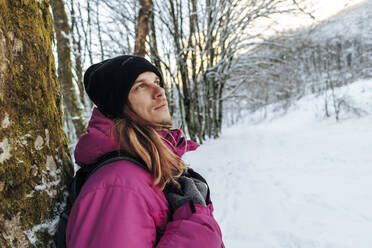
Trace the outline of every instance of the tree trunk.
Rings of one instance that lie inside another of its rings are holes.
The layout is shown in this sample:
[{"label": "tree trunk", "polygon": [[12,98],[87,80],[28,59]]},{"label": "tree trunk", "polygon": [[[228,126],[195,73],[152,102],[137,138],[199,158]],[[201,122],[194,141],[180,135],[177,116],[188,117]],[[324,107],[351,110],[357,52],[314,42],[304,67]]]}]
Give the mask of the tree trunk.
[{"label": "tree trunk", "polygon": [[136,36],[135,49],[134,54],[140,56],[144,57],[146,54],[146,45],[145,47],[146,39],[147,35],[148,35],[151,22],[151,14],[153,6],[152,0],[139,0],[141,5],[139,12],[137,25]]},{"label": "tree trunk", "polygon": [[[92,41],[92,30],[91,15],[91,11],[92,11],[90,3],[91,0],[87,0],[87,4],[86,8],[87,12],[87,24],[86,31],[84,28],[83,31],[85,34],[86,40],[85,38],[86,44],[85,45],[88,53],[89,59],[90,64],[93,64],[93,60]],[[82,27],[84,27],[84,24],[82,24]],[[79,9],[81,12],[80,8]]]},{"label": "tree trunk", "polygon": [[97,0],[96,3],[96,22],[98,34],[98,37],[100,48],[101,61],[103,61],[105,57],[103,45],[103,42],[101,29],[100,14],[99,16],[100,11],[99,6],[99,0]]},{"label": "tree trunk", "polygon": [[74,126],[75,136],[78,137],[85,131],[85,124],[82,118],[82,110],[80,105],[78,99],[76,92],[74,88],[71,66],[70,44],[69,43],[70,28],[68,22],[67,16],[64,8],[64,4],[63,0],[51,0],[52,11],[53,11],[54,22],[53,22],[55,30],[57,42],[58,64],[58,80],[60,84],[62,89],[63,109],[65,123],[72,122]]},{"label": "tree trunk", "polygon": [[158,48],[156,33],[155,20],[154,11],[151,11],[150,20],[150,53],[151,59],[155,66],[160,70],[161,68],[160,57],[159,53]]},{"label": "tree trunk", "polygon": [[70,12],[71,20],[71,30],[72,44],[73,44],[72,48],[74,60],[74,70],[76,78],[76,82],[78,86],[80,95],[79,93],[80,100],[86,110],[91,108],[91,102],[86,100],[85,93],[85,91],[83,81],[83,62],[84,60],[82,54],[83,53],[82,46],[82,38],[81,34],[79,30],[79,25],[77,21],[76,16],[74,4],[74,0],[70,0],[70,4],[71,8]]},{"label": "tree trunk", "polygon": [[63,198],[61,188],[71,176],[73,172],[71,161],[68,151],[66,136],[62,128],[61,93],[56,77],[54,59],[51,46],[53,37],[52,22],[47,1],[34,0],[26,1],[0,0],[0,156],[0,247],[47,247],[51,245],[51,238],[49,233],[54,231],[52,224],[58,211],[58,204]]}]

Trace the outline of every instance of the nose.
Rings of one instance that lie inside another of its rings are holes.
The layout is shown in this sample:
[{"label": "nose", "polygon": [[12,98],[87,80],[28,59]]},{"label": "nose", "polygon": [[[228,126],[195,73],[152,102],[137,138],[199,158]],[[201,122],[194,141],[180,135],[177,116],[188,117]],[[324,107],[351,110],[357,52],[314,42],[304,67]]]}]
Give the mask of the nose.
[{"label": "nose", "polygon": [[164,88],[160,87],[159,85],[155,84],[153,88],[154,93],[153,94],[153,95],[155,99],[164,97],[165,96],[165,92]]}]

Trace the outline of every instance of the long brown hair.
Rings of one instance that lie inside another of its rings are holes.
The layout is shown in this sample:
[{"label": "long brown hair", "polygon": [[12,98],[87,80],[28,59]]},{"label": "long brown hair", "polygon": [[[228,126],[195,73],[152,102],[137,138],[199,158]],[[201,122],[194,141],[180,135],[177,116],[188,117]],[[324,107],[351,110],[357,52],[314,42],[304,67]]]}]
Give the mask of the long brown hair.
[{"label": "long brown hair", "polygon": [[164,189],[167,183],[172,182],[178,186],[179,186],[178,182],[175,179],[181,175],[185,171],[187,167],[180,157],[170,151],[163,141],[161,136],[156,132],[159,130],[169,130],[173,128],[172,124],[168,123],[158,124],[151,123],[138,116],[129,105],[124,105],[124,114],[126,118],[114,119],[114,130],[119,138],[120,148],[127,152],[130,155],[134,157],[141,158],[145,163],[150,172],[154,178],[153,186],[159,185],[161,191]]}]

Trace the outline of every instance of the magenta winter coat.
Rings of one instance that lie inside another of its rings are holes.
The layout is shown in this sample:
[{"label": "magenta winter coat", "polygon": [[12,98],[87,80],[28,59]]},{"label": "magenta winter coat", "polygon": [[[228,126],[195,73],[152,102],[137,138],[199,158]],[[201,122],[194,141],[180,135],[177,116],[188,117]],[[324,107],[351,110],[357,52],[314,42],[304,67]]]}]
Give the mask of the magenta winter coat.
[{"label": "magenta winter coat", "polygon": [[[119,248],[149,248],[153,247],[164,248],[182,248],[219,248],[224,247],[220,229],[212,214],[213,210],[212,203],[206,207],[196,204],[196,212],[192,213],[188,204],[177,209],[173,215],[173,220],[168,222],[168,210],[167,201],[163,193],[158,191],[158,187],[152,187],[153,178],[147,171],[128,161],[118,161],[106,165],[93,174],[84,185],[72,209],[68,222],[66,234],[67,247],[86,248],[90,247]],[[100,156],[114,150],[119,150],[118,142],[108,136],[113,123],[111,120],[105,117],[95,108],[88,126],[88,132],[81,136],[75,150],[76,161],[80,164],[89,164],[93,162]],[[180,156],[186,151],[194,150],[199,146],[194,142],[181,140],[181,131],[176,130],[169,132],[158,132],[173,145],[167,144],[170,149]],[[182,143],[176,148],[171,148],[176,146],[180,142]]]}]

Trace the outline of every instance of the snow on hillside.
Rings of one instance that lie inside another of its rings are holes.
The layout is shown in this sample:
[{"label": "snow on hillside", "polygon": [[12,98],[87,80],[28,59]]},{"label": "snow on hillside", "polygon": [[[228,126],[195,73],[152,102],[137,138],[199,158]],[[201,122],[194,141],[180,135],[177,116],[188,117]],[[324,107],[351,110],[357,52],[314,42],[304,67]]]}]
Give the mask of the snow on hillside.
[{"label": "snow on hillside", "polygon": [[[370,24],[372,17],[372,0],[367,0],[361,3],[344,10],[332,17],[325,21],[323,21],[317,25],[312,34],[311,37],[315,40],[323,41],[330,38],[330,37],[341,36],[347,39],[352,39],[356,37],[366,38],[370,38],[372,34],[372,29]],[[369,43],[368,40],[364,41]]]},{"label": "snow on hillside", "polygon": [[220,139],[208,141],[199,148],[197,152],[191,152],[183,157],[191,166],[205,176],[210,186],[215,209],[214,214],[221,227],[224,241],[227,248],[357,248],[372,248],[372,242],[372,122],[372,80],[356,82],[338,90],[337,95],[346,97],[355,106],[363,110],[363,115],[358,117],[350,113],[343,113],[339,122],[332,118],[323,118],[322,109],[324,101],[321,96],[309,96],[302,99],[286,113],[272,112],[267,120],[260,120],[260,113],[248,116],[245,122],[237,126],[224,129]]}]

